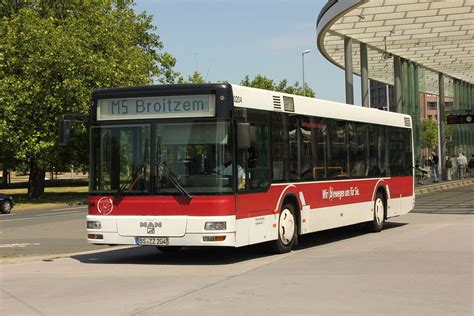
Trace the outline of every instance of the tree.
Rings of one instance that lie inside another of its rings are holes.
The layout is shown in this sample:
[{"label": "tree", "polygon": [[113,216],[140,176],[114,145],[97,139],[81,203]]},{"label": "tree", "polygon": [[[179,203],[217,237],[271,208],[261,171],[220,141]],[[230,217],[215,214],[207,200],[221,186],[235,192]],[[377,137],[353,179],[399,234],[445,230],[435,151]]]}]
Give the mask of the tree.
[{"label": "tree", "polygon": [[304,95],[310,97],[314,97],[315,95],[314,91],[305,83],[305,90],[303,94],[303,87],[297,82],[292,86],[288,86],[288,83],[286,79],[282,80],[277,85],[273,80],[261,75],[257,75],[253,80],[250,80],[248,75],[241,81],[240,85],[251,87],[269,90],[299,95]]},{"label": "tree", "polygon": [[137,15],[132,9],[133,1],[121,0],[112,1],[50,0],[32,0],[16,1],[0,0],[0,139],[2,148],[14,149],[7,152],[2,149],[2,160],[15,159],[28,165],[30,174],[28,192],[30,197],[39,198],[44,191],[44,180],[45,170],[64,161],[68,163],[87,163],[87,129],[83,127],[76,128],[72,141],[75,145],[65,149],[58,146],[57,126],[61,115],[69,113],[88,114],[92,89],[109,87],[150,84],[154,79],[163,82],[172,82],[179,75],[172,70],[176,61],[170,54],[160,52],[163,48],[158,35],[153,34],[152,18],[144,13]]},{"label": "tree", "polygon": [[193,71],[195,72],[191,75],[189,75],[187,80],[184,79],[182,75],[179,75],[175,82],[179,84],[201,84],[206,83],[200,72],[196,71]]},{"label": "tree", "polygon": [[434,121],[430,119],[426,119],[421,121],[420,140],[420,144],[422,148],[426,148],[430,150],[432,150],[438,143],[438,129],[436,121]]},{"label": "tree", "polygon": [[188,77],[188,82],[197,84],[201,84],[205,83],[205,81],[203,77],[202,78],[202,74],[196,71],[193,74]]}]

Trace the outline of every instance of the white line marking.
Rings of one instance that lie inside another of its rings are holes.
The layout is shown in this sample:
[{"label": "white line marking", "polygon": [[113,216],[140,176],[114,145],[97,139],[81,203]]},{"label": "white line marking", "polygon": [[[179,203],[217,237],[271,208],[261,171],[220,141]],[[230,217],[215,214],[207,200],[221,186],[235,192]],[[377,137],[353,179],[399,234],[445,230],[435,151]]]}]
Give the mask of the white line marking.
[{"label": "white line marking", "polygon": [[0,248],[24,248],[28,246],[38,246],[41,244],[39,243],[16,243],[12,244],[0,244]]},{"label": "white line marking", "polygon": [[53,211],[62,211],[67,210],[82,209],[87,209],[87,206],[81,206],[77,207],[66,208],[56,209],[51,210]]},{"label": "white line marking", "polygon": [[35,217],[54,216],[57,215],[77,214],[82,213],[77,211],[73,211],[71,212],[56,212],[52,213],[40,214],[35,215]]},{"label": "white line marking", "polygon": [[76,214],[80,214],[83,212],[75,211],[73,212],[69,212],[53,213],[41,214],[35,215],[31,217],[20,218],[14,219],[4,220],[0,220],[0,223],[7,222],[15,221],[28,220],[34,219],[35,217],[39,217],[56,216],[56,215],[58,216]]}]

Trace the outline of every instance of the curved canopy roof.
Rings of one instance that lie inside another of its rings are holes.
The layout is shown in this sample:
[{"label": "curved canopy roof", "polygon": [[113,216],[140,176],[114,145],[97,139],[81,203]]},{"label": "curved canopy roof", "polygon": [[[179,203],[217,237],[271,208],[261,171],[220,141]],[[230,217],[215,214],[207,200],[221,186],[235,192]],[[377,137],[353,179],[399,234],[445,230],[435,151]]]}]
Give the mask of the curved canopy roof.
[{"label": "curved canopy roof", "polygon": [[[369,69],[369,77],[382,82],[393,84],[393,54],[414,62],[425,67],[419,72],[420,80],[420,90],[431,93],[437,93],[438,89],[437,78],[437,72],[441,72],[450,77],[474,84],[474,0],[440,0],[436,1],[412,0],[330,0],[322,10],[317,22],[318,34],[317,42],[320,50],[325,57],[338,66],[344,69],[344,36],[350,37],[356,42],[366,43],[368,47]],[[359,45],[353,45],[353,66],[356,73],[360,73]]]}]

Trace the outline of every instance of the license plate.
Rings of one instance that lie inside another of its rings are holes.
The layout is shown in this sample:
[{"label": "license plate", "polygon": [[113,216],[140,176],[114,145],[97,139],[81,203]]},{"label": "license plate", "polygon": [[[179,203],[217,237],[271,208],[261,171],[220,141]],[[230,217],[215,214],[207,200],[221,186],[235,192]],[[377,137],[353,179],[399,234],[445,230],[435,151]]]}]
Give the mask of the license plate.
[{"label": "license plate", "polygon": [[168,237],[135,237],[136,244],[139,245],[148,245],[163,246],[167,246],[168,244]]}]

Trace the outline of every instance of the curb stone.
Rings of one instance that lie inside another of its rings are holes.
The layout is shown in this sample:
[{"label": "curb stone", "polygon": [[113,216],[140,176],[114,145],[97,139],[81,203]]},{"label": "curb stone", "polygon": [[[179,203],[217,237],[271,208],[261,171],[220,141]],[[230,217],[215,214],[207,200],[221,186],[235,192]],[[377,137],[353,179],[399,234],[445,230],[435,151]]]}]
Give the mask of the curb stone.
[{"label": "curb stone", "polygon": [[424,187],[415,187],[415,194],[418,195],[422,195],[422,194],[434,192],[441,191],[453,188],[466,186],[474,184],[474,179],[464,179],[466,180],[462,180],[448,181],[435,184],[423,186]]}]

